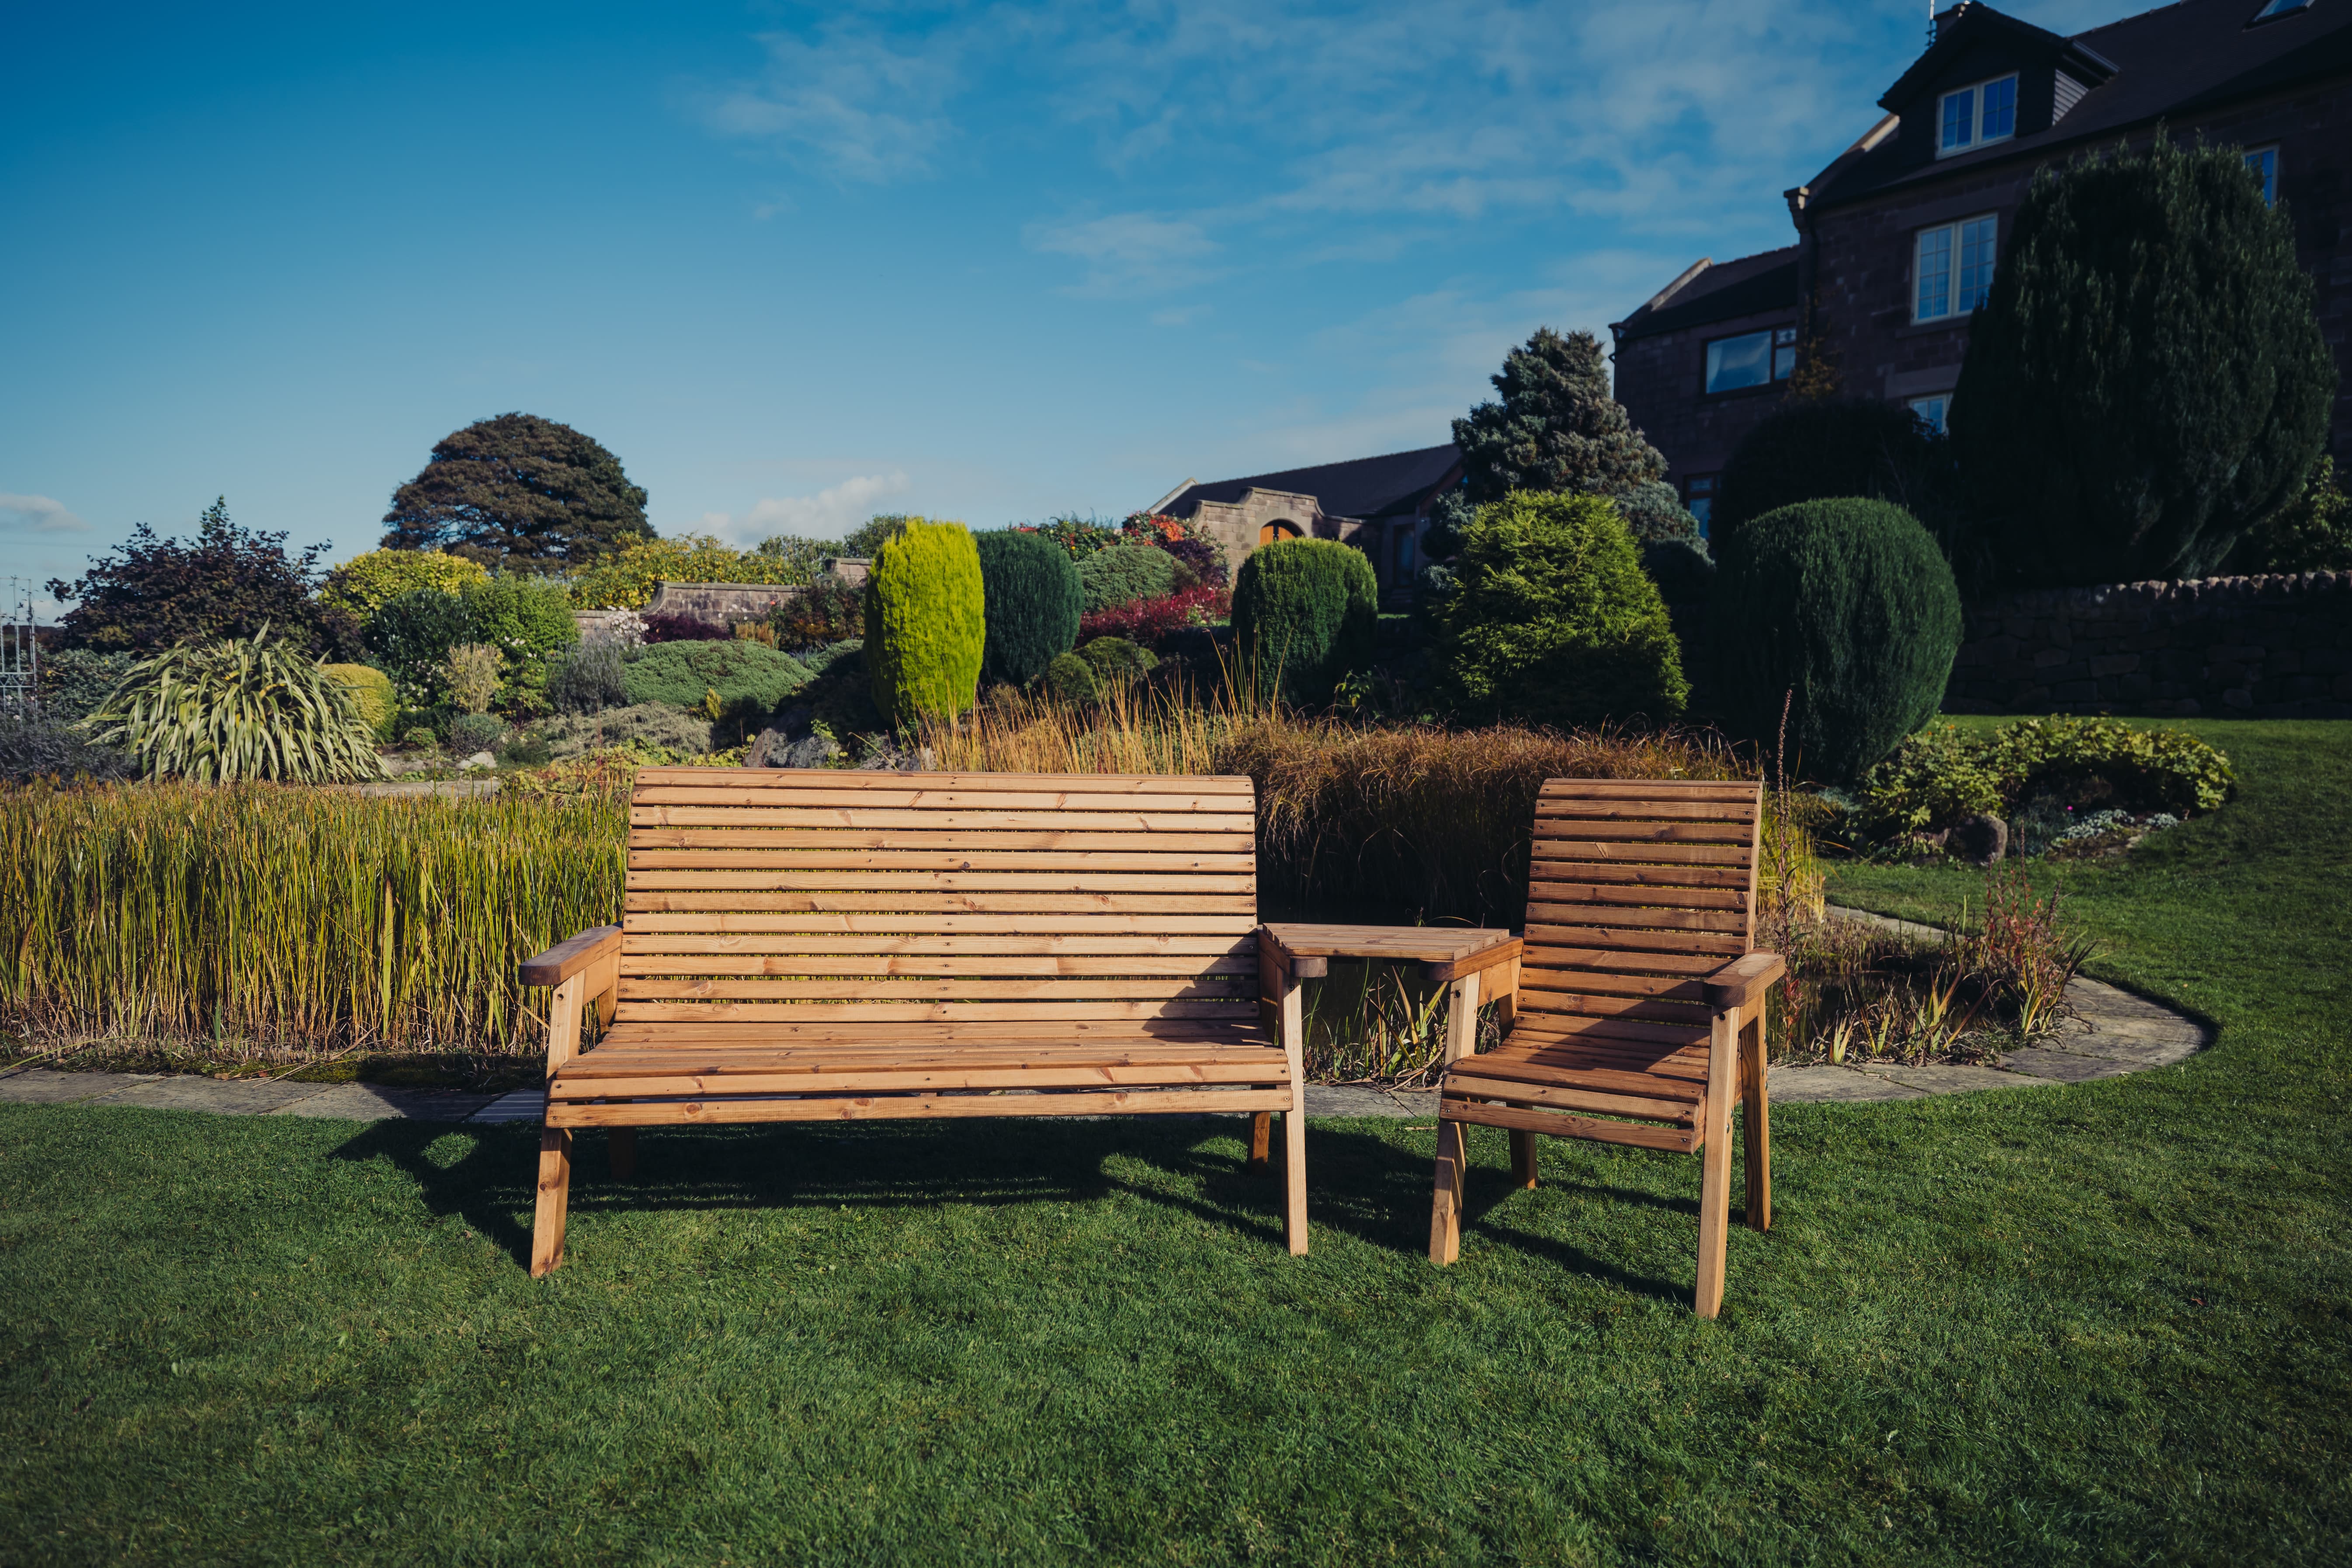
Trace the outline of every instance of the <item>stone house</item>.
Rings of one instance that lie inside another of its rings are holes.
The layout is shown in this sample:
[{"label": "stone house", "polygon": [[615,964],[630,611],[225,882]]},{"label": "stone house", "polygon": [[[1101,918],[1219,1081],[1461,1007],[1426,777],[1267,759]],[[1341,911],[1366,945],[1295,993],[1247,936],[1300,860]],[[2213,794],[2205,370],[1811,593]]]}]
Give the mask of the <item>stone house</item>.
[{"label": "stone house", "polygon": [[2352,216],[2352,6],[2338,0],[2186,0],[2067,37],[2029,25],[1982,4],[1959,4],[1937,16],[1934,42],[1878,100],[1884,117],[1819,174],[1784,194],[1798,240],[1793,246],[1727,263],[1697,262],[1614,326],[1616,396],[1670,462],[1672,480],[1704,521],[1722,468],[1741,437],[1781,400],[1802,344],[1847,392],[1900,403],[1940,428],[1965,355],[1969,316],[1984,297],[2020,201],[2036,169],[2123,142],[2146,146],[2159,124],[2179,140],[2237,146],[2272,199],[2288,205],[2300,261],[2314,277],[2319,321],[2342,373],[2330,443],[2342,460],[2352,446],[2352,253],[2343,241]]},{"label": "stone house", "polygon": [[1356,546],[1370,558],[1385,596],[1408,596],[1420,563],[1420,542],[1436,499],[1462,481],[1463,465],[1460,450],[1451,445],[1208,483],[1187,479],[1149,510],[1158,514],[1195,521],[1222,545],[1235,571],[1258,545],[1295,537],[1333,539]]}]

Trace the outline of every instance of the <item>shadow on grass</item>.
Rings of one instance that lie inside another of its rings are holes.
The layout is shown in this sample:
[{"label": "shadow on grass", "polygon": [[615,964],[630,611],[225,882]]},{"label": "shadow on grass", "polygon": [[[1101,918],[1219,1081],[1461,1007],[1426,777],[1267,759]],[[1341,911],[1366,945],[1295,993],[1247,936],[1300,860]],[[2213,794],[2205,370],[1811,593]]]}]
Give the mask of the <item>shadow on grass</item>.
[{"label": "shadow on grass", "polygon": [[[575,1136],[570,1203],[571,1216],[687,1210],[934,1206],[951,1204],[1086,1203],[1120,1193],[1234,1229],[1248,1241],[1280,1247],[1281,1170],[1253,1175],[1244,1166],[1246,1117],[1192,1116],[1041,1121],[759,1125],[640,1130],[636,1173],[614,1177],[602,1134]],[[420,1200],[436,1217],[459,1219],[528,1267],[539,1132],[532,1125],[457,1126],[389,1119],[373,1123],[331,1152],[336,1161],[386,1161],[415,1181]],[[1394,1253],[1425,1257],[1433,1177],[1430,1157],[1370,1132],[1317,1128],[1309,1131],[1309,1224]],[[1468,1226],[1487,1239],[1633,1293],[1680,1300],[1687,1289],[1627,1272],[1573,1246],[1493,1220],[1491,1212],[1517,1191],[1504,1170],[1472,1167]],[[1551,1179],[1552,1188],[1691,1216],[1696,1246],[1696,1201],[1619,1187]],[[1131,1179],[1116,1172],[1118,1161],[1142,1162],[1159,1179]]]}]

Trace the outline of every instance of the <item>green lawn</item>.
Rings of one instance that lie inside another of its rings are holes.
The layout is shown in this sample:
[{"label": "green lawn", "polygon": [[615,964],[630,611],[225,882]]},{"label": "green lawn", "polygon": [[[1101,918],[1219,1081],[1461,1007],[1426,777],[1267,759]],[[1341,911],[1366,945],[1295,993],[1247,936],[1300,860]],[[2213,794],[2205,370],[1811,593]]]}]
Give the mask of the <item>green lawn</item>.
[{"label": "green lawn", "polygon": [[[521,1270],[533,1143],[527,1130],[217,1119],[130,1110],[0,1107],[0,1560],[865,1562],[2343,1562],[2352,1503],[2352,1248],[2345,1234],[2352,992],[2352,725],[2209,723],[2246,781],[2238,804],[2151,843],[2133,866],[2073,871],[2073,904],[2107,945],[2095,972],[2183,1004],[2221,1026],[2218,1047],[2183,1067],[2100,1084],[1881,1106],[1788,1108],[1776,1116],[1779,1229],[1734,1233],[1724,1318],[1690,1317],[1697,1162],[1547,1141],[1540,1192],[1506,1194],[1502,1136],[1480,1134],[1462,1263],[1440,1273],[1423,1258],[1433,1136],[1426,1124],[1318,1123],[1310,1133],[1314,1256],[1280,1252],[1275,1183],[1245,1177],[1229,1121],[727,1130],[645,1135],[639,1180],[615,1184],[587,1138],[564,1270],[535,1284]],[[1865,868],[1838,878],[1836,897],[1888,911],[1937,915],[1969,892],[1968,874]]]}]

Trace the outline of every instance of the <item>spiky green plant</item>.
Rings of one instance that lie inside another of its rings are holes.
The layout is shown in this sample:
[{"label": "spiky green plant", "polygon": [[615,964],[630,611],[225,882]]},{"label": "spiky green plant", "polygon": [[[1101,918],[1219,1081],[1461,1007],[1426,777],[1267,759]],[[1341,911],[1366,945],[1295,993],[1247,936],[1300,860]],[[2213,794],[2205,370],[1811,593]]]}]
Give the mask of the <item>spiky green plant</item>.
[{"label": "spiky green plant", "polygon": [[149,777],[177,776],[203,783],[260,779],[297,782],[347,782],[382,777],[373,732],[348,690],[330,674],[289,647],[265,625],[255,637],[201,646],[183,644],[134,666],[90,718],[99,741],[130,750]]}]

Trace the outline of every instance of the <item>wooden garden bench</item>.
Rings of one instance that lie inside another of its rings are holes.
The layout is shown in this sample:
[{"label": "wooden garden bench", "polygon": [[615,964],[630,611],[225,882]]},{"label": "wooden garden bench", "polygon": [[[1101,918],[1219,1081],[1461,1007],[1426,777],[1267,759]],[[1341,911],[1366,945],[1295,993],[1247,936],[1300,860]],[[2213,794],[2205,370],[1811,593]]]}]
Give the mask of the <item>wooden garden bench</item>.
[{"label": "wooden garden bench", "polygon": [[[1262,969],[1255,910],[1254,793],[1249,778],[655,768],[639,773],[632,803],[624,923],[577,935],[521,966],[524,984],[554,986],[531,1271],[543,1276],[561,1263],[574,1129],[606,1128],[616,1174],[632,1171],[636,1127],[763,1121],[1214,1112],[1255,1113],[1260,1151],[1271,1112],[1285,1112],[1285,1232],[1292,1253],[1307,1251],[1298,975],[1276,949]],[[596,1038],[580,1050],[583,1013]]]},{"label": "wooden garden bench", "polygon": [[1536,1185],[1535,1134],[1580,1138],[1703,1155],[1696,1311],[1711,1319],[1720,1309],[1726,1258],[1732,1108],[1745,1100],[1746,1223],[1761,1231],[1771,1223],[1764,1019],[1766,989],[1786,971],[1780,955],[1752,951],[1762,786],[1746,782],[1549,780],[1542,785],[1535,814],[1528,911],[1519,967],[1498,971],[1507,1032],[1495,1049],[1451,1061],[1443,1078],[1430,1257],[1444,1265],[1457,1256],[1465,1163],[1463,1127],[1473,1122],[1510,1131],[1515,1179],[1525,1188]]}]

